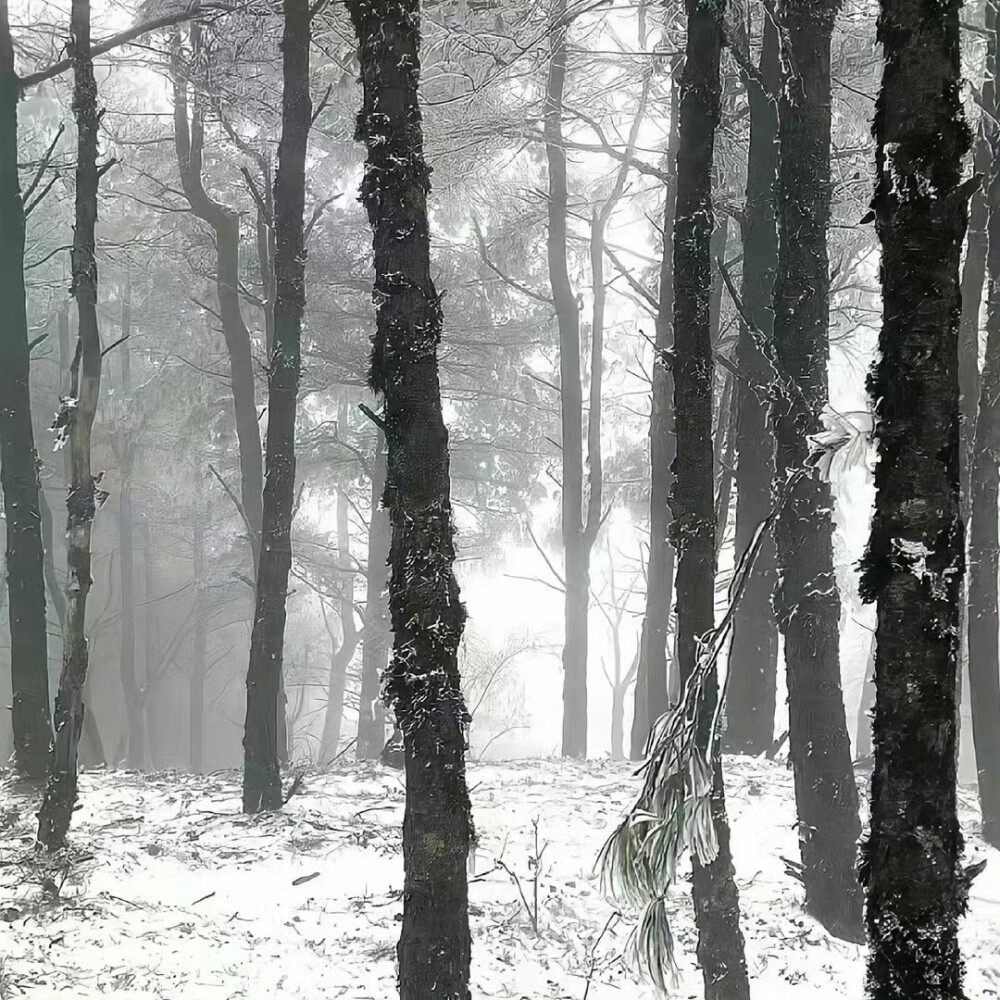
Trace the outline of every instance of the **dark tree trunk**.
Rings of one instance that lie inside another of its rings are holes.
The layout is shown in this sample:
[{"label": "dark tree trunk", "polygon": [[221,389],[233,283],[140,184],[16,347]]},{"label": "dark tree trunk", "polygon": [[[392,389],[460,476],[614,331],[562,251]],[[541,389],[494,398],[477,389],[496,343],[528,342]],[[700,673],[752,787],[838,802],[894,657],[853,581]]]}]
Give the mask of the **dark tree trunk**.
[{"label": "dark tree trunk", "polygon": [[365,617],[362,644],[362,666],[356,755],[358,760],[378,760],[385,741],[385,711],[381,696],[382,673],[386,669],[391,641],[387,603],[388,566],[391,531],[387,512],[380,505],[385,488],[386,468],[385,441],[383,432],[379,428],[372,468],[371,503],[367,551]]},{"label": "dark tree trunk", "polygon": [[[674,279],[674,409],[676,428],[671,535],[678,552],[677,583],[678,655],[682,682],[696,672],[699,640],[713,628],[716,564],[715,482],[712,431],[714,364],[710,322],[712,275],[710,248],[713,227],[712,184],[715,132],[720,116],[720,59],[722,44],[722,19],[713,0],[687,0],[688,25],[685,61],[681,81],[673,271]],[[712,816],[720,849],[716,860],[705,866],[694,856],[693,896],[699,937],[697,951],[704,978],[706,1000],[749,1000],[749,987],[739,915],[739,900],[731,854],[720,753],[713,752]],[[714,673],[707,681],[698,719],[698,747],[706,755],[717,748],[709,747],[711,723],[718,696],[718,680]]]},{"label": "dark tree trunk", "polygon": [[961,101],[960,0],[921,6],[919,31],[914,27],[915,8],[910,0],[882,0],[878,34],[886,60],[875,116],[877,183],[873,205],[880,242],[883,310],[879,360],[870,379],[878,445],[875,513],[862,578],[862,597],[877,602],[876,696],[870,834],[863,848],[861,876],[867,890],[868,996],[874,1000],[959,1000],[965,996],[957,925],[967,906],[967,885],[961,869],[963,841],[957,815],[957,678],[960,650],[958,627],[964,565],[963,529],[960,505],[959,262],[967,221],[967,192],[961,182],[969,138]]},{"label": "dark tree trunk", "polygon": [[48,780],[39,815],[38,841],[50,851],[64,846],[77,798],[77,753],[85,712],[83,693],[88,671],[88,645],[85,632],[86,605],[91,585],[91,535],[97,497],[96,483],[91,468],[91,434],[100,392],[102,352],[97,313],[98,279],[95,246],[100,171],[97,165],[100,117],[91,48],[90,0],[72,0],[69,49],[74,71],[73,108],[78,131],[74,237],[71,255],[72,291],[78,310],[78,340],[71,393],[76,402],[75,408],[61,407],[59,419],[68,438],[72,475],[67,497],[68,525],[67,617],[63,633],[63,661],[55,708],[55,736],[50,754]]},{"label": "dark tree trunk", "polygon": [[6,521],[6,559],[11,657],[12,719],[16,768],[20,775],[34,781],[44,780],[52,732],[50,721],[42,534],[39,506],[39,485],[29,392],[29,343],[24,280],[25,209],[18,174],[18,137],[17,108],[21,89],[15,69],[13,40],[10,31],[7,0],[0,0],[0,296],[6,316],[0,330],[0,475]]},{"label": "dark tree trunk", "polygon": [[[238,214],[212,199],[203,186],[204,113],[197,99],[193,114],[189,115],[188,85],[181,62],[180,43],[176,41],[172,64],[172,79],[174,106],[174,140],[183,192],[194,214],[212,229],[216,245],[216,293],[224,338],[229,361],[240,469],[240,494],[255,571],[259,561],[263,515],[263,468],[250,335],[243,319],[240,303],[240,220]],[[201,27],[194,23],[191,28],[191,43],[196,55],[200,49]]]},{"label": "dark tree trunk", "polygon": [[651,727],[669,708],[668,673],[668,643],[670,612],[673,596],[674,550],[669,538],[671,485],[673,481],[672,463],[675,453],[673,400],[674,388],[670,356],[674,343],[673,316],[674,299],[672,243],[677,186],[676,170],[679,132],[679,59],[675,59],[672,68],[670,128],[666,161],[669,178],[664,191],[663,242],[659,280],[659,300],[656,320],[650,418],[650,545],[647,573],[647,587],[640,667],[636,688],[631,745],[631,758],[640,760],[644,754]]},{"label": "dark tree trunk", "polygon": [[247,703],[244,745],[243,809],[248,813],[278,809],[282,803],[278,750],[278,711],[285,711],[280,699],[288,580],[291,564],[291,524],[293,516],[295,468],[295,426],[301,365],[300,344],[305,298],[304,202],[306,157],[312,110],[309,88],[310,9],[308,0],[286,0],[284,7],[282,128],[274,190],[275,220],[275,277],[274,348],[268,366],[268,422],[266,440],[266,477],[263,496],[263,529],[256,590],[256,605],[247,678]]},{"label": "dark tree trunk", "polygon": [[[970,487],[971,515],[968,552],[968,655],[972,732],[976,759],[983,837],[991,846],[1000,847],[1000,616],[998,612],[998,573],[1000,569],[1000,532],[998,528],[998,496],[1000,492],[1000,175],[1000,133],[995,125],[985,124],[991,152],[991,165],[988,195],[987,338],[975,433]],[[995,80],[997,60],[997,8],[994,0],[986,0],[986,29],[989,33],[987,80],[982,97],[993,118],[998,114]]]},{"label": "dark tree trunk", "polygon": [[[833,501],[830,485],[816,474],[798,479],[783,505],[775,532],[780,581],[775,604],[784,639],[789,705],[789,746],[794,775],[806,910],[836,936],[855,941],[863,938],[863,898],[855,876],[857,842],[861,830],[841,684],[839,653],[840,601],[833,564]],[[776,449],[777,489],[806,462],[809,450],[807,436],[821,430],[820,415],[828,399],[828,333],[829,269],[827,242],[831,195],[830,164],[831,120],[830,47],[839,0],[783,0],[779,16],[790,43],[789,70],[779,100],[780,154],[776,200],[780,249],[774,295],[774,345],[781,377],[772,412]]]},{"label": "dark tree trunk", "polygon": [[568,187],[566,151],[562,133],[563,98],[567,69],[567,47],[566,0],[554,0],[551,13],[549,66],[544,109],[544,131],[548,178],[548,216],[547,257],[551,290],[557,320],[559,340],[562,484],[561,517],[564,557],[565,601],[565,634],[562,658],[564,675],[562,749],[563,756],[586,757],[588,712],[587,684],[589,585],[589,548],[584,537],[583,400],[581,377],[581,346],[579,310],[568,272]]},{"label": "dark tree trunk", "polygon": [[[769,342],[773,335],[772,297],[778,253],[774,200],[774,187],[778,163],[778,126],[777,95],[781,89],[780,46],[777,30],[765,14],[758,79],[744,74],[750,109],[750,142],[747,165],[746,209],[740,225],[743,245],[742,297],[747,316]],[[772,596],[777,581],[774,542],[770,532],[766,536],[736,610],[728,666],[726,750],[755,756],[767,752],[772,745],[776,700],[778,632],[772,609]],[[741,322],[737,345],[737,449],[736,558],[741,559],[771,507],[771,489],[774,473],[774,443],[767,416],[772,372],[762,350],[746,323]]]},{"label": "dark tree trunk", "polygon": [[383,397],[388,470],[384,501],[392,524],[389,599],[394,645],[386,690],[404,738],[406,801],[403,829],[404,909],[398,952],[400,1000],[469,1000],[470,942],[466,865],[473,831],[464,760],[465,734],[470,719],[461,691],[457,654],[466,618],[453,569],[455,555],[447,431],[442,416],[437,354],[442,330],[440,299],[431,278],[429,225],[426,206],[431,173],[424,159],[421,115],[418,99],[420,29],[418,0],[349,0],[348,5],[358,41],[364,100],[356,128],[369,153],[361,194],[373,229],[377,323],[370,374],[371,387]]}]

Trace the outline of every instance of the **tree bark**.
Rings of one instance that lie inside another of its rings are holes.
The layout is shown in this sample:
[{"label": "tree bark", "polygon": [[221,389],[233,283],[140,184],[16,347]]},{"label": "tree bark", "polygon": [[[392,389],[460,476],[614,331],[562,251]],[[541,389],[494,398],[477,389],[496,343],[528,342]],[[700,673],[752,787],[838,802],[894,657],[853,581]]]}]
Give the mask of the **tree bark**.
[{"label": "tree bark", "polygon": [[[716,564],[715,477],[712,432],[714,362],[711,329],[712,272],[710,250],[713,227],[712,186],[715,133],[720,117],[720,60],[722,44],[722,18],[713,0],[686,0],[688,23],[685,61],[681,79],[676,208],[673,248],[674,302],[674,409],[676,428],[671,535],[678,552],[677,581],[677,645],[682,683],[695,674],[700,639],[713,628]],[[711,809],[719,846],[717,859],[705,866],[694,856],[693,896],[699,937],[697,951],[704,978],[706,1000],[749,1000],[749,987],[742,935],[739,924],[739,899],[730,849],[721,756],[710,744],[711,723],[718,696],[718,680],[713,671],[699,707],[697,745],[715,763]]]},{"label": "tree bark", "polygon": [[964,997],[958,923],[967,906],[967,884],[961,869],[963,841],[957,815],[958,624],[964,566],[963,530],[960,505],[959,262],[966,229],[968,189],[962,184],[962,161],[971,144],[961,100],[960,1],[950,0],[921,7],[919,31],[910,0],[882,0],[878,33],[886,60],[875,115],[877,183],[873,206],[881,248],[883,311],[879,359],[870,380],[878,446],[875,513],[862,576],[862,597],[877,602],[876,695],[870,834],[862,850],[861,879],[867,890],[868,996],[874,1000],[913,998],[955,1000]]},{"label": "tree bark", "polygon": [[[240,220],[238,214],[210,198],[204,187],[202,176],[204,137],[204,114],[197,102],[193,114],[189,114],[187,81],[183,74],[179,41],[175,41],[171,69],[174,107],[174,140],[183,192],[194,214],[212,229],[216,245],[216,292],[224,339],[229,360],[240,468],[240,494],[255,574],[259,563],[263,517],[263,494],[264,482],[260,431],[258,419],[250,334],[243,319],[240,303]],[[201,27],[194,23],[190,30],[192,47],[196,53],[200,50]]]},{"label": "tree bark", "polygon": [[[769,342],[773,337],[772,297],[778,254],[774,191],[778,162],[778,121],[777,98],[781,85],[780,46],[777,29],[765,14],[758,77],[743,73],[750,109],[750,141],[747,165],[746,207],[740,224],[743,247],[742,297],[747,316]],[[774,541],[770,531],[764,540],[735,613],[728,670],[726,750],[756,756],[768,751],[772,745],[776,701],[778,632],[771,601],[777,581]],[[774,473],[774,446],[768,411],[772,373],[762,349],[745,322],[740,322],[737,346],[736,450],[737,454],[736,559],[741,561],[758,527],[769,514]]]},{"label": "tree bark", "polygon": [[643,622],[642,655],[635,696],[636,701],[631,740],[631,755],[634,760],[643,758],[652,725],[669,709],[668,676],[668,647],[669,624],[673,596],[674,552],[669,536],[671,515],[670,495],[673,478],[672,464],[675,456],[674,421],[674,388],[671,355],[674,344],[673,312],[674,300],[672,243],[677,189],[677,158],[679,135],[679,57],[672,64],[670,128],[666,160],[668,178],[664,193],[663,234],[651,393],[650,435],[650,532],[645,616]]},{"label": "tree bark", "polygon": [[247,813],[278,809],[282,805],[277,727],[280,701],[288,578],[291,566],[291,524],[293,516],[295,471],[295,428],[301,364],[301,331],[305,302],[305,267],[304,210],[306,157],[312,110],[309,88],[311,14],[308,0],[286,0],[284,7],[282,128],[274,190],[275,218],[275,269],[274,347],[268,366],[268,414],[263,502],[263,526],[256,592],[256,604],[247,677],[247,702],[244,747],[243,809]]},{"label": "tree bark", "polygon": [[29,382],[30,357],[24,278],[25,211],[18,173],[18,133],[17,110],[20,91],[6,0],[0,0],[0,301],[4,302],[5,320],[0,329],[0,477],[6,523],[6,579],[11,650],[10,659],[15,766],[20,776],[33,781],[44,780],[52,732],[50,718],[42,535],[37,460],[32,423]]},{"label": "tree bark", "polygon": [[381,499],[385,490],[386,468],[385,441],[383,431],[379,428],[372,467],[371,502],[367,549],[365,618],[362,645],[362,668],[356,753],[358,760],[378,760],[385,742],[385,711],[381,696],[382,675],[387,666],[391,639],[388,617],[387,584],[391,529],[387,512],[381,507]]},{"label": "tree bark", "polygon": [[419,92],[419,0],[349,0],[348,5],[358,42],[364,99],[356,130],[369,152],[361,194],[373,229],[377,322],[369,380],[373,390],[383,396],[388,470],[384,501],[392,524],[389,601],[395,646],[385,689],[404,739],[406,802],[403,828],[404,910],[398,951],[400,1000],[469,1000],[470,940],[466,870],[473,828],[464,761],[465,736],[470,719],[461,691],[457,654],[466,618],[453,568],[455,556],[447,432],[442,415],[437,353],[442,331],[441,301],[431,278],[427,199],[431,175],[424,159]]},{"label": "tree bark", "polygon": [[[988,182],[987,339],[975,431],[970,488],[971,524],[968,549],[968,638],[970,698],[983,837],[991,846],[1000,847],[1000,616],[998,612],[998,573],[1000,569],[1000,532],[998,528],[998,496],[1000,492],[1000,177],[1000,132],[995,124],[985,124],[992,159]],[[983,101],[994,119],[998,111],[995,81],[997,62],[997,7],[994,0],[986,0],[986,29],[989,34],[986,84],[983,89]]]},{"label": "tree bark", "polygon": [[[806,909],[835,936],[854,941],[863,939],[863,898],[855,876],[856,846],[861,829],[841,685],[839,654],[840,601],[833,563],[833,501],[830,485],[816,474],[798,479],[784,503],[775,528],[779,578],[775,604],[784,641],[789,704],[789,746],[794,775]],[[830,48],[839,0],[783,0],[779,16],[790,50],[779,104],[780,154],[776,199],[780,248],[774,294],[774,345],[780,376],[771,413],[776,443],[777,490],[783,490],[786,479],[805,464],[809,453],[808,436],[821,430],[820,415],[828,400],[828,350],[829,268],[827,242],[831,196],[830,161],[831,125]]]},{"label": "tree bark", "polygon": [[98,278],[95,243],[100,171],[97,165],[100,117],[91,48],[90,0],[72,0],[69,47],[73,62],[74,82],[73,108],[78,131],[74,236],[71,254],[72,290],[78,310],[78,339],[72,390],[75,406],[62,406],[59,421],[68,437],[72,474],[67,498],[68,524],[67,616],[63,634],[63,661],[55,708],[55,737],[49,757],[49,773],[43,802],[39,814],[38,841],[50,851],[64,846],[77,798],[77,753],[84,717],[83,692],[88,670],[88,645],[85,632],[86,605],[91,585],[91,535],[97,500],[96,482],[91,469],[91,434],[100,392],[102,352],[97,313]]},{"label": "tree bark", "polygon": [[204,557],[205,547],[205,527],[211,523],[210,504],[205,502],[203,516],[202,509],[198,509],[192,535],[193,567],[196,606],[194,612],[192,661],[188,689],[189,727],[189,766],[192,773],[197,774],[204,773],[205,765],[204,748],[205,726],[205,686],[207,671],[207,618]]}]

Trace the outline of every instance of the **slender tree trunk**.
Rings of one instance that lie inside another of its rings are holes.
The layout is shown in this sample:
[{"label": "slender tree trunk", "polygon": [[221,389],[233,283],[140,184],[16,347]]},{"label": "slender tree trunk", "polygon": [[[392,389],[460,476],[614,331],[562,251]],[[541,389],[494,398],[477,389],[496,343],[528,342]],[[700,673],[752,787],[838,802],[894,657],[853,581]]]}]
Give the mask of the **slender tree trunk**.
[{"label": "slender tree trunk", "polygon": [[[189,114],[188,87],[181,61],[180,42],[175,40],[172,62],[172,82],[174,105],[174,140],[183,192],[194,214],[212,229],[216,245],[216,291],[223,334],[229,361],[240,469],[240,493],[255,573],[259,562],[263,514],[262,510],[264,478],[250,335],[243,319],[240,303],[240,222],[238,214],[210,198],[203,185],[204,113],[197,99],[193,114]],[[191,45],[196,55],[201,51],[201,28],[196,22],[190,29]]]},{"label": "slender tree trunk", "polygon": [[377,324],[370,375],[372,389],[383,396],[388,468],[385,498],[392,526],[389,596],[394,645],[386,690],[404,739],[406,802],[403,830],[404,910],[398,951],[400,1000],[468,1000],[471,944],[468,917],[467,862],[472,834],[471,810],[466,782],[464,752],[469,716],[461,691],[457,654],[466,618],[453,568],[455,555],[447,431],[442,416],[437,354],[442,330],[440,299],[431,278],[429,225],[426,206],[431,177],[425,160],[418,93],[420,32],[418,0],[349,0],[348,7],[358,40],[363,96],[357,131],[369,154],[361,193],[373,230]]},{"label": "slender tree trunk", "polygon": [[910,0],[882,0],[878,36],[886,58],[875,118],[877,185],[873,204],[882,250],[883,317],[879,358],[871,379],[879,457],[875,472],[876,500],[869,548],[863,564],[862,597],[877,602],[876,697],[870,833],[862,853],[861,878],[867,889],[868,995],[872,1000],[959,1000],[965,996],[957,925],[966,908],[968,886],[961,869],[963,841],[957,815],[957,678],[960,650],[958,630],[965,553],[960,503],[959,262],[967,221],[967,188],[960,182],[969,136],[961,103],[960,0],[949,0],[922,8],[920,30],[915,30]]},{"label": "slender tree trunk", "polygon": [[293,515],[295,468],[295,427],[301,364],[300,343],[305,297],[304,203],[306,157],[312,109],[309,91],[310,9],[308,0],[286,0],[284,8],[282,129],[275,182],[275,274],[274,347],[268,366],[269,413],[266,441],[266,478],[263,497],[263,529],[247,684],[247,702],[244,749],[243,809],[248,813],[281,808],[282,801],[277,742],[277,713],[284,710],[280,700],[288,578],[291,565],[291,523]]},{"label": "slender tree trunk", "polygon": [[[712,426],[714,365],[710,319],[712,276],[710,249],[713,225],[712,184],[715,131],[720,118],[720,60],[722,44],[722,19],[713,0],[687,0],[688,25],[685,62],[681,80],[676,210],[674,233],[674,407],[676,430],[671,535],[678,550],[677,585],[678,654],[683,682],[696,671],[699,640],[713,628],[716,564],[715,483]],[[714,772],[711,809],[719,846],[718,858],[706,866],[694,857],[693,895],[699,936],[697,952],[704,976],[706,1000],[749,1000],[749,989],[725,802],[721,754],[713,752]],[[718,681],[714,674],[706,683],[705,700],[698,710],[698,747],[708,756],[711,721],[718,698]]]},{"label": "slender tree trunk", "polygon": [[[863,898],[855,876],[857,842],[861,829],[841,685],[839,654],[840,601],[833,563],[833,501],[830,485],[816,474],[797,480],[784,504],[775,529],[780,581],[775,604],[784,640],[789,703],[789,746],[794,775],[806,909],[834,935],[852,941],[863,939]],[[777,186],[777,213],[780,249],[774,295],[774,343],[781,379],[771,413],[776,441],[777,489],[807,461],[809,435],[821,430],[820,415],[828,399],[828,333],[829,269],[827,242],[831,195],[830,164],[831,120],[830,47],[839,0],[782,0],[779,16],[790,47],[780,102],[780,161]]]},{"label": "slender tree trunk", "polygon": [[388,514],[380,504],[385,489],[386,467],[385,442],[383,431],[379,428],[372,468],[371,501],[367,553],[365,619],[362,643],[362,668],[356,753],[358,760],[378,760],[385,742],[385,711],[381,696],[382,675],[387,666],[391,641],[386,590],[388,582],[388,562],[391,534]]},{"label": "slender tree trunk", "polygon": [[651,481],[650,486],[650,533],[645,616],[643,623],[642,656],[635,694],[636,702],[631,741],[631,758],[640,760],[644,754],[651,727],[669,708],[668,675],[668,632],[673,593],[674,550],[669,537],[671,487],[673,480],[672,464],[675,456],[674,421],[674,386],[670,355],[674,345],[673,311],[674,291],[672,244],[677,188],[676,170],[679,134],[679,58],[672,65],[670,128],[666,160],[668,179],[664,192],[663,241],[659,279],[659,300],[656,321],[651,397],[650,436]]},{"label": "slender tree trunk", "polygon": [[[983,837],[991,846],[1000,847],[1000,616],[998,612],[998,573],[1000,569],[1000,540],[998,502],[1000,491],[1000,177],[1000,133],[995,125],[986,124],[992,163],[988,192],[987,339],[974,441],[970,499],[972,515],[968,551],[968,641],[970,698]],[[983,89],[983,100],[993,117],[998,113],[995,80],[997,64],[997,8],[994,0],[986,0],[986,29],[989,34],[987,84]]]},{"label": "slender tree trunk", "polygon": [[17,108],[20,94],[6,0],[0,0],[0,299],[4,304],[5,320],[0,329],[0,480],[6,523],[6,561],[11,654],[10,658],[15,765],[20,775],[35,782],[44,779],[52,732],[50,719],[42,539],[39,506],[39,486],[29,390],[29,344],[24,279],[25,210],[18,174],[18,135]]},{"label": "slender tree trunk", "polygon": [[91,49],[89,0],[72,0],[69,49],[73,63],[74,81],[73,108],[78,130],[74,235],[72,251],[72,291],[78,309],[78,339],[72,395],[77,405],[60,409],[60,418],[69,442],[72,476],[67,499],[68,519],[68,547],[67,615],[63,639],[63,662],[55,708],[55,737],[50,755],[48,780],[39,816],[38,841],[50,851],[64,846],[77,798],[77,751],[84,719],[83,691],[88,669],[88,645],[85,632],[86,605],[91,585],[91,531],[96,508],[96,482],[91,470],[91,434],[100,391],[102,353],[97,314],[98,279],[95,248],[95,239],[100,171],[97,165],[100,117]]},{"label": "slender tree trunk", "polygon": [[211,508],[207,499],[204,503],[204,515],[200,504],[197,513],[192,535],[193,567],[196,605],[194,615],[192,660],[188,686],[189,730],[189,769],[194,774],[205,773],[204,747],[205,725],[205,686],[207,670],[207,617],[204,556],[205,548],[205,527],[211,523]]},{"label": "slender tree trunk", "polygon": [[149,520],[141,517],[137,525],[139,540],[138,546],[142,553],[143,569],[143,603],[142,622],[144,665],[144,674],[148,681],[142,706],[145,718],[145,726],[148,736],[148,748],[151,765],[154,771],[161,771],[164,765],[162,733],[156,698],[150,697],[150,688],[155,683],[154,672],[156,665],[156,645],[155,624],[156,620],[155,593],[155,567]]},{"label": "slender tree trunk", "polygon": [[[742,302],[749,318],[769,342],[773,336],[772,296],[778,252],[774,199],[774,187],[778,163],[778,121],[777,98],[781,85],[780,48],[777,30],[765,14],[758,79],[744,74],[750,109],[750,144],[748,156],[746,206],[741,228],[743,247]],[[735,614],[728,670],[726,750],[757,756],[771,748],[776,704],[778,632],[772,609],[772,596],[777,582],[774,541],[769,531],[760,550]],[[767,359],[746,323],[740,323],[737,347],[737,448],[736,557],[738,562],[746,552],[760,523],[769,515],[774,471],[774,445],[768,415],[771,374]]]}]

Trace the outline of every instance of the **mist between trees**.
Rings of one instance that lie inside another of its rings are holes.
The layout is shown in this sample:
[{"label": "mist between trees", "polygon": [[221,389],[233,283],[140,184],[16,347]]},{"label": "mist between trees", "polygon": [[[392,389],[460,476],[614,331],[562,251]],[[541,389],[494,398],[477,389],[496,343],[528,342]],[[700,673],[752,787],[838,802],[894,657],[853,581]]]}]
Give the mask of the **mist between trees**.
[{"label": "mist between trees", "polygon": [[[759,990],[738,864],[744,757],[791,770],[797,840],[783,871],[823,935],[867,949],[867,992],[875,1000],[964,996],[958,930],[981,853],[1000,848],[1000,297],[997,4],[887,0],[638,0],[319,0],[39,4],[0,0],[0,427],[5,553],[0,569],[0,742],[12,795],[40,804],[36,840],[51,853],[71,851],[80,772],[211,773],[240,769],[244,813],[282,811],[320,774],[404,772],[403,905],[397,976],[403,998],[468,998],[474,949],[467,864],[482,844],[468,787],[487,760],[629,760],[612,771],[637,798],[618,825],[605,817],[602,887],[636,930],[637,963],[664,992],[681,948],[669,899],[687,886],[676,865],[690,862],[696,960],[709,1000],[739,1000]],[[959,778],[980,804],[971,862],[959,824]],[[534,903],[499,852],[538,937],[540,849],[535,826]]]}]

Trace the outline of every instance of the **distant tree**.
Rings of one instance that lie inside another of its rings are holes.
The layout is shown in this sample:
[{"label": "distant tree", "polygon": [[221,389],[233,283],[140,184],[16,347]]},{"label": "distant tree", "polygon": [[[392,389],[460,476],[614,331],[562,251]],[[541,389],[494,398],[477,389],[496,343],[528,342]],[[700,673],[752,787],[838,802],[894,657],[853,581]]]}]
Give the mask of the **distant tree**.
[{"label": "distant tree", "polygon": [[960,312],[959,260],[966,229],[969,185],[962,182],[962,166],[971,141],[963,112],[959,0],[914,5],[913,0],[881,0],[878,35],[886,61],[875,116],[877,183],[872,205],[882,249],[883,320],[870,390],[875,407],[878,449],[875,512],[862,578],[862,596],[877,603],[876,697],[870,833],[862,851],[861,880],[867,891],[868,970],[867,995],[873,1000],[904,997],[956,1000],[965,996],[957,925],[967,906],[967,882],[961,869],[963,841],[958,819],[956,785],[958,718],[959,614],[964,566],[963,528],[960,507],[960,416],[958,359]]},{"label": "distant tree", "polygon": [[[677,648],[682,685],[695,675],[700,665],[700,643],[714,628],[716,561],[715,475],[712,433],[714,363],[710,316],[712,273],[710,247],[713,230],[712,181],[715,131],[720,117],[720,62],[723,37],[722,15],[716,0],[687,0],[687,40],[681,81],[676,210],[673,241],[674,409],[676,432],[675,478],[671,498],[671,538],[677,550]],[[711,743],[719,737],[711,728],[718,699],[718,681],[713,667],[695,717],[695,744],[704,758],[712,760],[710,817],[718,847],[714,860],[704,864],[697,851],[692,852],[695,917],[699,935],[697,951],[704,978],[706,1000],[744,1000],[750,996],[724,792],[722,758]]]},{"label": "distant tree", "polygon": [[99,179],[106,168],[98,165],[100,111],[91,47],[90,0],[73,0],[70,15],[70,50],[74,80],[73,108],[77,125],[77,159],[75,175],[75,224],[71,256],[72,278],[71,291],[78,308],[78,337],[70,397],[63,400],[57,420],[59,432],[69,444],[72,474],[67,497],[68,574],[66,619],[63,636],[63,662],[55,705],[55,736],[50,753],[47,785],[38,818],[38,841],[51,851],[64,845],[77,799],[77,751],[83,727],[84,711],[83,692],[87,677],[89,656],[86,629],[87,598],[91,588],[91,536],[98,498],[98,478],[93,475],[91,465],[92,430],[100,393],[102,350],[97,311],[98,276],[96,257],[96,229]]},{"label": "distant tree", "polygon": [[282,796],[278,758],[278,713],[284,714],[281,698],[288,580],[292,559],[291,526],[295,496],[295,432],[301,364],[301,332],[305,301],[305,224],[304,215],[307,143],[312,120],[310,85],[311,8],[308,0],[286,0],[284,5],[282,123],[274,187],[275,285],[273,348],[268,362],[268,406],[261,542],[256,580],[256,603],[247,676],[247,701],[244,745],[243,810],[248,813],[281,808]]},{"label": "distant tree", "polygon": [[[986,30],[988,34],[986,80],[983,87],[984,120],[982,125],[990,153],[987,187],[987,336],[973,439],[968,512],[971,516],[968,550],[969,566],[967,620],[970,699],[983,838],[994,847],[1000,847],[1000,623],[998,581],[1000,570],[1000,532],[998,528],[998,497],[1000,493],[1000,172],[1000,129],[996,122],[1000,106],[997,97],[998,10],[996,0],[988,0],[986,7]],[[970,232],[970,246],[975,250],[977,237]]]},{"label": "distant tree", "polygon": [[401,1000],[468,1000],[471,949],[466,868],[473,828],[464,764],[465,731],[469,720],[459,679],[458,652],[466,617],[453,569],[455,556],[447,432],[442,413],[437,357],[443,321],[439,296],[432,280],[427,199],[431,181],[424,157],[418,86],[420,67],[419,0],[347,0],[357,40],[364,97],[356,128],[369,153],[361,194],[373,229],[377,318],[370,373],[370,386],[382,396],[388,472],[384,499],[391,521],[389,603],[394,645],[385,688],[404,738],[406,801],[403,830],[404,910],[398,953]]},{"label": "distant tree", "polygon": [[[841,605],[833,563],[833,501],[829,482],[816,474],[795,479],[776,523],[776,543],[780,582],[774,603],[784,640],[789,706],[789,747],[795,782],[801,863],[807,910],[835,935],[852,941],[862,938],[862,896],[855,877],[856,847],[861,829],[841,685],[839,650]],[[778,20],[786,36],[787,56],[779,103],[779,164],[777,186],[779,249],[774,296],[774,348],[779,377],[771,413],[776,443],[777,489],[804,466],[809,453],[808,437],[822,430],[820,416],[828,401],[829,260],[827,247],[831,199],[831,99],[830,48],[839,0],[784,0],[778,6]]]}]

